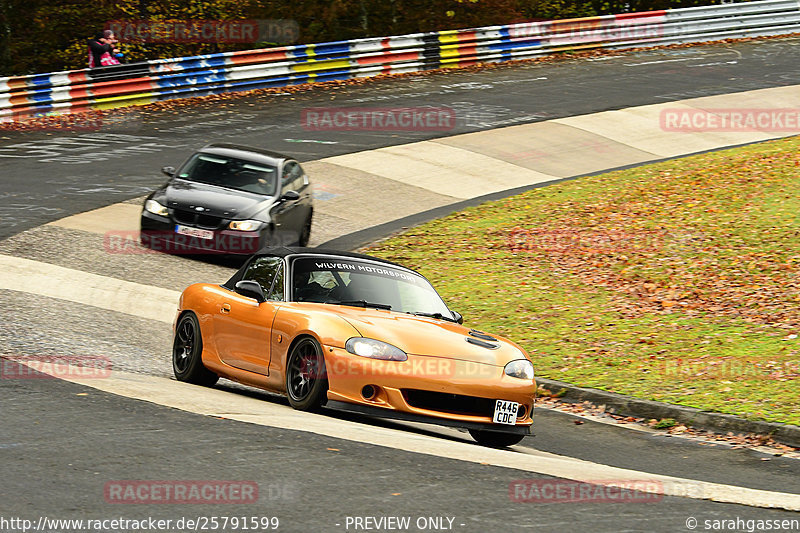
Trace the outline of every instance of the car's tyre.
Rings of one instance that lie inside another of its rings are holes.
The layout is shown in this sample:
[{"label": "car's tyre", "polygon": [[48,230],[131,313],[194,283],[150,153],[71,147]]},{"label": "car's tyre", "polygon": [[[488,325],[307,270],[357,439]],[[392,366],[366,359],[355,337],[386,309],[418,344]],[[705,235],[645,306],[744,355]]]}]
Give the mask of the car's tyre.
[{"label": "car's tyre", "polygon": [[525,435],[498,432],[494,431],[469,429],[469,433],[480,445],[496,448],[500,448],[510,446],[518,443],[522,441]]},{"label": "car's tyre", "polygon": [[173,352],[172,359],[174,375],[180,381],[199,385],[210,386],[214,385],[219,379],[218,375],[210,371],[202,363],[202,338],[199,323],[194,313],[188,312],[181,317],[177,325],[173,342]]},{"label": "car's tyre", "polygon": [[299,237],[297,245],[300,247],[306,247],[310,239],[311,228],[313,215],[309,214],[308,218],[304,224]]},{"label": "car's tyre", "polygon": [[324,357],[322,349],[318,342],[313,337],[305,337],[294,345],[288,357],[286,372],[286,387],[288,399],[291,406],[296,409],[306,411],[313,411],[325,404],[327,397],[328,383]]}]

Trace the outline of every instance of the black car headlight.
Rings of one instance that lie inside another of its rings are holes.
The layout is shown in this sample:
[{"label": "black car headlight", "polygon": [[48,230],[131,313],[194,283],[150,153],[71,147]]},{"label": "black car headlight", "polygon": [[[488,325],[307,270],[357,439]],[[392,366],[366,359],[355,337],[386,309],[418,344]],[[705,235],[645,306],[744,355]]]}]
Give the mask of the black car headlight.
[{"label": "black car headlight", "polygon": [[504,370],[505,374],[509,376],[521,379],[530,380],[534,380],[534,368],[532,363],[527,359],[517,359],[519,360],[514,360],[506,364]]},{"label": "black car headlight", "polygon": [[350,353],[364,357],[376,359],[396,361],[406,361],[408,358],[406,353],[400,349],[390,344],[380,341],[368,338],[358,337],[353,337],[348,340],[345,345],[346,350]]},{"label": "black car headlight", "polygon": [[229,229],[233,230],[242,231],[256,231],[260,229],[263,224],[261,221],[253,220],[234,220],[229,223]]},{"label": "black car headlight", "polygon": [[145,210],[153,214],[165,217],[168,216],[168,209],[157,201],[149,199],[144,203]]}]

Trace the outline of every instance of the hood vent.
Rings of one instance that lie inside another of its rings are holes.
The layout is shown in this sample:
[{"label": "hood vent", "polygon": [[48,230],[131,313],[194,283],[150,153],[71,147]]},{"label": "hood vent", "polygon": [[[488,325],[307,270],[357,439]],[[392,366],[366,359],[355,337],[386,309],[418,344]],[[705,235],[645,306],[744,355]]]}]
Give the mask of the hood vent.
[{"label": "hood vent", "polygon": [[497,342],[497,339],[483,332],[477,330],[471,329],[469,332],[470,335],[481,340]]},{"label": "hood vent", "polygon": [[476,338],[468,337],[467,336],[466,341],[474,345],[489,349],[498,349],[500,345],[493,344]]}]

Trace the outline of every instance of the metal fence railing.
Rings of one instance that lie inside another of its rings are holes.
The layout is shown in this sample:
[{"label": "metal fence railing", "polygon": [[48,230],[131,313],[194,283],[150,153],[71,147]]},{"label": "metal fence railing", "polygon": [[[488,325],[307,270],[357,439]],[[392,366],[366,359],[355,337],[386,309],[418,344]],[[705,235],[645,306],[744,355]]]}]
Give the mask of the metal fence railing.
[{"label": "metal fence railing", "polygon": [[800,32],[800,6],[797,0],[760,0],[751,2],[565,20],[538,22],[282,47],[167,59],[115,66],[17,77],[0,78],[0,122],[39,115],[65,113],[149,103],[160,100],[332,80],[340,80],[391,73],[406,73],[442,68],[531,58],[560,51],[603,48],[616,49],[711,41],[736,38],[783,35]]}]

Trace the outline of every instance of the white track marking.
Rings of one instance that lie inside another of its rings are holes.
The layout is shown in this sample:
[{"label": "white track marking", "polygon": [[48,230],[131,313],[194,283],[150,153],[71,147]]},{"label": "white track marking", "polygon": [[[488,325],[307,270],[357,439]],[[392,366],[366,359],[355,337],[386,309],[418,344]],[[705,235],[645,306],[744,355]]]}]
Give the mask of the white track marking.
[{"label": "white track marking", "polygon": [[138,239],[138,234],[142,209],[141,205],[126,203],[119,203],[57,220],[48,224],[54,226],[100,234],[115,233]]},{"label": "white track marking", "polygon": [[795,494],[754,489],[654,474],[604,465],[534,450],[520,449],[516,451],[491,449],[464,442],[458,442],[399,430],[332,418],[324,415],[296,411],[286,406],[226,391],[191,385],[159,377],[113,371],[111,377],[103,379],[69,379],[69,381],[106,392],[199,414],[289,430],[302,431],[344,440],[452,459],[514,469],[526,472],[585,482],[601,482],[605,484],[622,486],[635,481],[651,481],[653,493],[759,507],[800,511],[800,494]]},{"label": "white track marking", "polygon": [[64,300],[167,323],[172,323],[176,313],[180,292],[112,278],[46,263],[0,254],[0,289],[19,291]]},{"label": "white track marking", "polygon": [[554,180],[559,177],[526,168],[504,160],[438,142],[434,140],[394,146],[326,158],[322,161],[372,174],[431,191],[438,194],[461,199],[467,199],[505,190]]}]

